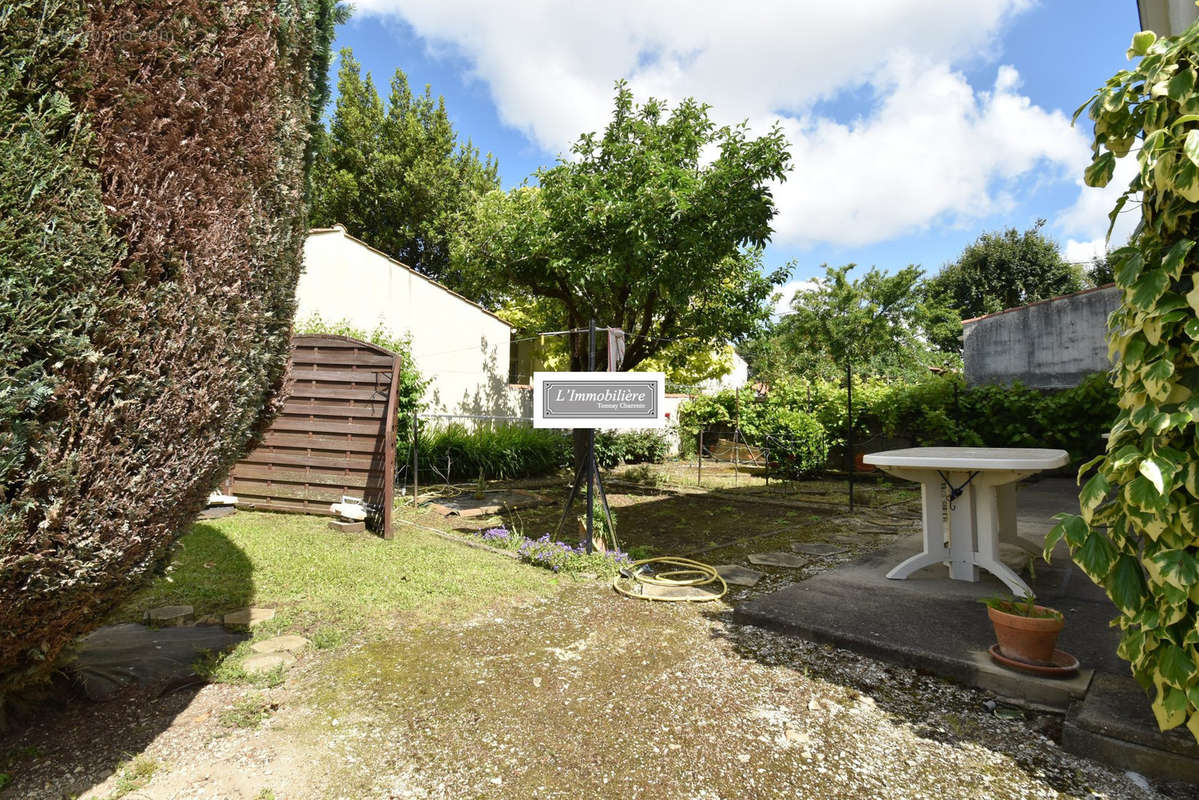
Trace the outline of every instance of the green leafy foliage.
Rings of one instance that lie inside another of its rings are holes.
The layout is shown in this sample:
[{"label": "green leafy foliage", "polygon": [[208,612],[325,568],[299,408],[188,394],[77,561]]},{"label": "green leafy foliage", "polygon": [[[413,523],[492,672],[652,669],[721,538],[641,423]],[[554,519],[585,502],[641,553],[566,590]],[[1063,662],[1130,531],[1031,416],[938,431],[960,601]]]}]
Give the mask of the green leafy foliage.
[{"label": "green leafy foliage", "polygon": [[[563,468],[570,463],[571,439],[560,431],[528,428],[514,425],[471,429],[459,424],[422,429],[420,440],[421,479],[453,482],[479,479],[509,479],[540,476]],[[669,453],[669,442],[663,433],[655,430],[635,431],[601,431],[596,431],[596,460],[601,469],[610,469],[620,464],[661,463]],[[406,459],[406,445],[400,445],[400,460],[402,464]]]},{"label": "green leafy foliage", "polygon": [[596,460],[601,469],[609,469],[620,464],[661,463],[666,459],[669,451],[669,442],[662,432],[653,429],[624,431],[596,430]]},{"label": "green leafy foliage", "polygon": [[65,644],[92,627],[151,571],[250,441],[267,427],[280,402],[304,231],[308,132],[324,88],[316,77],[329,56],[322,48],[342,14],[331,0],[286,0],[215,4],[183,0],[131,3],[17,0],[0,8],[0,326],[0,641],[0,696],[48,674]]},{"label": "green leafy foliage", "polygon": [[[569,461],[570,440],[559,431],[513,426],[471,429],[455,423],[446,426],[421,430],[419,440],[419,462],[421,479],[425,481],[455,482],[476,480],[481,476],[485,479],[508,479],[540,476],[564,467]],[[405,461],[405,452],[401,449],[400,462]]]},{"label": "green leafy foliage", "polygon": [[458,215],[464,213],[481,194],[499,188],[497,166],[489,154],[484,161],[469,141],[460,145],[441,96],[434,99],[428,86],[422,95],[414,95],[403,71],[397,69],[392,79],[388,101],[385,107],[368,72],[364,79],[350,49],[341,50],[337,102],[327,131],[318,130],[314,181],[313,224],[329,226],[340,222],[351,234],[393,258],[456,288],[459,282],[450,269],[450,244]]},{"label": "green leafy foliage", "polygon": [[1177,38],[1157,39],[1150,31],[1135,35],[1128,55],[1139,63],[1114,75],[1076,115],[1086,110],[1094,124],[1093,160],[1084,177],[1088,184],[1100,186],[1110,181],[1116,159],[1125,157],[1140,138],[1136,156],[1140,168],[1110,216],[1113,222],[1129,199],[1140,192],[1141,223],[1131,244],[1108,255],[1123,302],[1109,320],[1109,349],[1117,361],[1111,380],[1118,393],[1118,411],[1104,457],[1084,466],[1079,477],[1094,469],[1080,496],[1080,515],[1063,515],[1046,542],[1046,554],[1062,539],[1083,571],[1105,589],[1121,613],[1116,622],[1124,631],[1118,651],[1143,687],[1156,690],[1151,706],[1163,730],[1185,724],[1199,741],[1199,460],[1198,348],[1199,270],[1194,248],[1199,232],[1199,99],[1194,72],[1199,61],[1199,27],[1194,26]]},{"label": "green leafy foliage", "polygon": [[692,441],[699,430],[710,430],[738,424],[744,441],[768,450],[770,470],[776,474],[796,478],[807,476],[823,470],[827,462],[830,440],[827,430],[806,400],[808,395],[797,391],[794,384],[788,387],[792,391],[776,391],[760,397],[747,387],[737,390],[725,390],[714,395],[697,397],[682,404],[678,411],[681,439],[685,446]]},{"label": "green leafy foliage", "polygon": [[[1103,450],[1102,434],[1108,430],[1117,413],[1116,396],[1103,373],[1092,375],[1075,388],[1056,392],[1043,392],[1018,385],[966,387],[959,376],[926,374],[920,381],[905,382],[879,377],[856,377],[853,385],[855,439],[862,442],[879,435],[906,438],[919,445],[1046,447],[1067,449],[1076,465]],[[847,424],[847,395],[843,381],[791,379],[775,383],[763,398],[747,387],[741,390],[740,416],[742,433],[753,444],[765,443],[773,415],[792,410],[809,413],[825,432],[829,448],[844,447]],[[696,398],[680,406],[679,416],[685,444],[699,427],[710,429],[731,425],[738,412],[736,394],[731,390]]]},{"label": "green leafy foliage", "polygon": [[[983,234],[963,251],[956,262],[945,266],[940,273],[928,280],[928,295],[959,311],[962,319],[968,319],[1081,290],[1085,286],[1083,268],[1064,261],[1056,243],[1039,231],[1046,222],[1039,219],[1033,227],[1022,232],[1013,228]],[[1113,165],[1105,167],[1109,177]]]},{"label": "green leafy foliage", "polygon": [[920,269],[912,265],[889,275],[873,267],[857,279],[850,276],[856,265],[851,264],[836,268],[825,266],[826,274],[810,289],[795,293],[790,313],[782,317],[770,330],[747,345],[746,351],[756,376],[769,382],[795,375],[828,378],[843,376],[848,363],[857,373],[915,376],[932,365],[951,365],[961,361],[956,356],[948,357],[929,343],[946,336],[942,329],[949,325],[955,337],[961,335],[956,312],[938,300],[930,300],[922,289]]},{"label": "green leafy foliage", "polygon": [[829,444],[825,429],[813,416],[802,411],[786,408],[780,408],[765,415],[758,423],[757,430],[768,452],[770,469],[789,478],[800,478],[816,474],[824,469],[828,458]]},{"label": "green leafy foliage", "polygon": [[1037,605],[1033,596],[1029,595],[1021,597],[996,595],[980,598],[979,602],[1000,612],[1029,618],[1052,619],[1064,620],[1062,613],[1058,610]]},{"label": "green leafy foliage", "polygon": [[[682,337],[717,345],[750,334],[768,318],[770,290],[787,278],[787,269],[763,274],[760,249],[768,241],[775,205],[769,184],[784,178],[791,160],[779,128],[760,138],[749,138],[746,125],[716,128],[705,105],[688,98],[671,110],[657,99],[635,106],[630,89],[619,83],[611,122],[602,134],[586,133],[574,145],[571,157],[537,173],[538,185],[488,193],[464,219],[461,235],[454,239],[454,268],[462,272],[467,294],[501,308],[515,298],[534,296],[544,301],[542,323],[554,330],[585,328],[590,319],[623,329],[630,337],[620,369],[629,371]],[[570,342],[571,368],[586,369],[586,335],[574,334]]]}]

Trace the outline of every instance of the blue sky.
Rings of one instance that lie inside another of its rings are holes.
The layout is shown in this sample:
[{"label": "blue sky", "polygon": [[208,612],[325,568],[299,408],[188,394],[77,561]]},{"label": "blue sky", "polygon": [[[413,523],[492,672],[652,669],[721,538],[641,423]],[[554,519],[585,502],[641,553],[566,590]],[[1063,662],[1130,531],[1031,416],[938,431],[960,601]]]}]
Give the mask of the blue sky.
[{"label": "blue sky", "polygon": [[609,114],[613,82],[627,78],[638,97],[695,97],[711,104],[719,122],[748,121],[758,131],[779,120],[792,145],[795,170],[777,193],[780,210],[766,263],[773,267],[794,259],[796,282],[820,274],[820,264],[858,263],[892,270],[914,262],[934,273],[984,230],[1030,226],[1039,217],[1070,258],[1082,260],[1100,247],[1115,189],[1085,190],[1079,180],[1090,155],[1085,117],[1072,129],[1068,117],[1109,76],[1127,64],[1123,53],[1138,25],[1135,0],[848,0],[835,4],[611,0],[603,6],[532,0],[505,5],[467,0],[363,0],[338,35],[335,48],[350,47],[383,93],[396,68],[404,70],[415,89],[428,83],[445,101],[460,136],[497,157],[505,189],[518,185],[540,166],[552,164],[580,132],[602,128]]}]

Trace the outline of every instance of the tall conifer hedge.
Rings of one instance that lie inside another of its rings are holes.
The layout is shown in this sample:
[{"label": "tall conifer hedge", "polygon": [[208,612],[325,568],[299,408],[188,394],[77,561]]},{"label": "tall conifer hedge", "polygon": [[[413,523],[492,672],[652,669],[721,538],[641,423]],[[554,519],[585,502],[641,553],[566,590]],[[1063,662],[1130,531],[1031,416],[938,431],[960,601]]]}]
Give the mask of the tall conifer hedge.
[{"label": "tall conifer hedge", "polygon": [[306,169],[312,126],[327,97],[325,78],[334,23],[341,13],[331,0],[6,0],[0,12],[0,696],[45,674],[66,643],[90,628],[144,577],[204,503],[205,497],[276,411],[285,368],[305,223]]}]

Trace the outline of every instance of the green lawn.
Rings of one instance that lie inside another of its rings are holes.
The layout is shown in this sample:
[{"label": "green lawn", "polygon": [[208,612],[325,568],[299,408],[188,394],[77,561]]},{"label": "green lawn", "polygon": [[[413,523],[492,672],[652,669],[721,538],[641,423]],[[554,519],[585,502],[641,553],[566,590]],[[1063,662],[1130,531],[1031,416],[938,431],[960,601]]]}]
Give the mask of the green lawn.
[{"label": "green lawn", "polygon": [[557,579],[541,570],[486,552],[456,545],[416,528],[397,525],[395,539],[388,542],[369,534],[347,534],[330,530],[322,517],[243,512],[225,518],[198,524],[177,543],[165,572],[133,595],[112,614],[108,622],[140,621],[148,608],[182,603],[194,606],[196,615],[219,614],[250,605],[276,607],[278,618],[262,628],[264,633],[292,628],[332,643],[359,632],[391,628],[402,617],[473,613],[501,597],[526,596],[552,591]]}]

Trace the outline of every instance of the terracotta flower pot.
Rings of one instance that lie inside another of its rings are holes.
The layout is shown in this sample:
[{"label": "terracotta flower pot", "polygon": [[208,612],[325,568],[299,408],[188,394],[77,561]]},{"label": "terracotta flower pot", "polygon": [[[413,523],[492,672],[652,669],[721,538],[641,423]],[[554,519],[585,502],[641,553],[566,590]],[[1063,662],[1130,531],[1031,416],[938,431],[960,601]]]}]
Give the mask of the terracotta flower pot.
[{"label": "terracotta flower pot", "polygon": [[[1001,654],[1009,658],[1032,663],[1051,663],[1058,636],[1064,625],[1064,620],[1059,615],[1032,617],[1009,613],[988,606],[988,615],[992,622]],[[1037,605],[1036,609],[1040,612],[1051,611],[1045,607]]]}]

